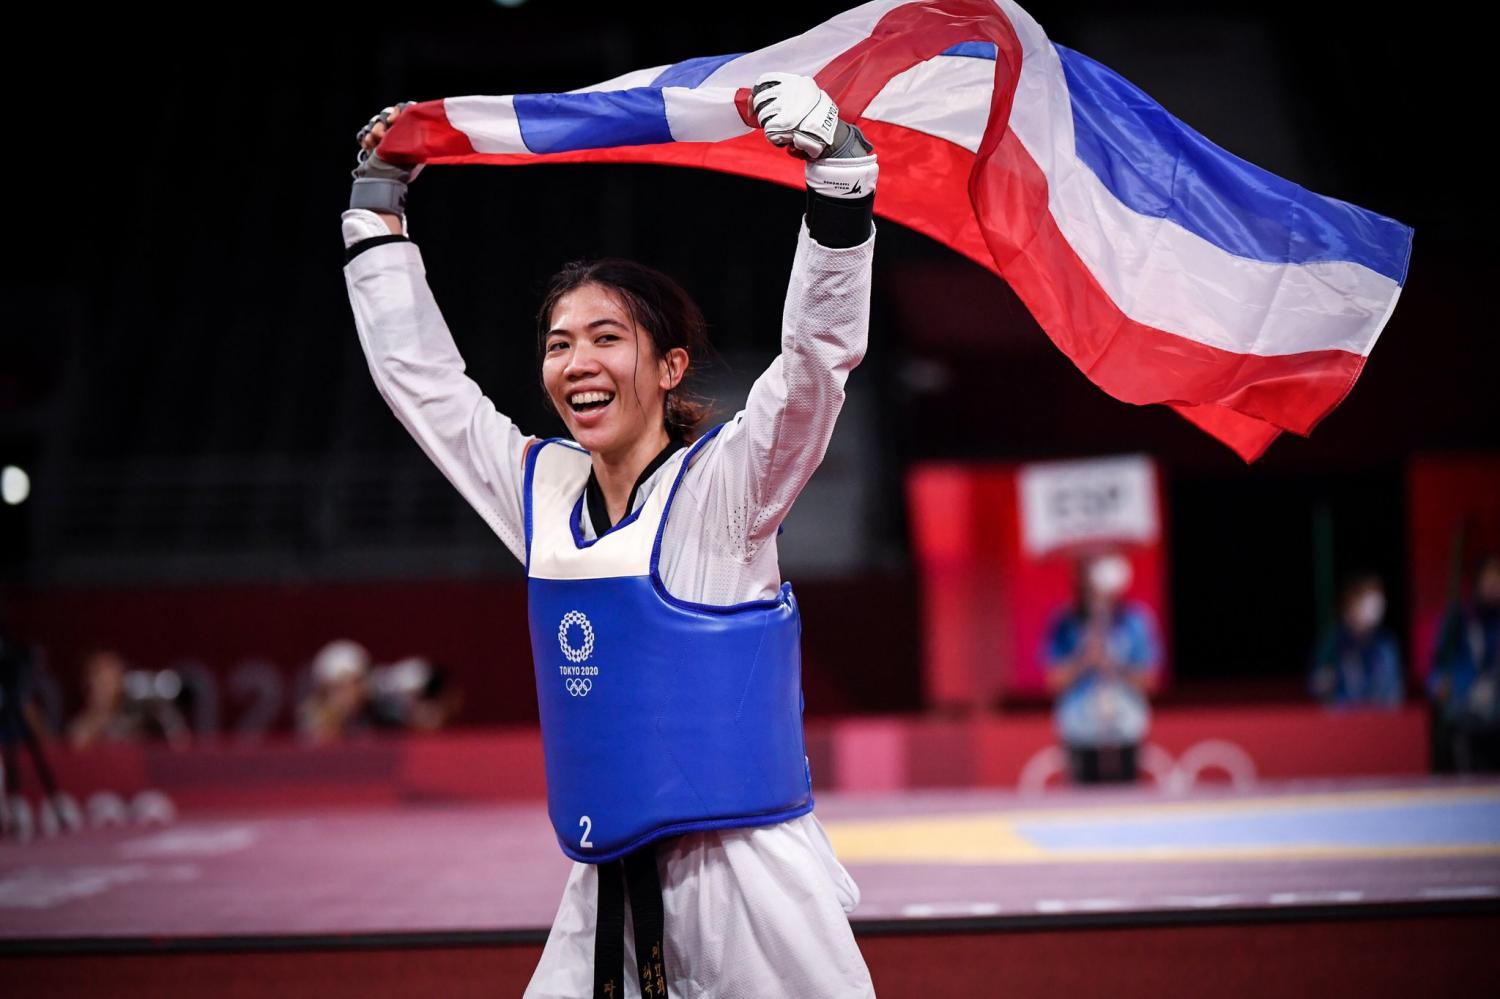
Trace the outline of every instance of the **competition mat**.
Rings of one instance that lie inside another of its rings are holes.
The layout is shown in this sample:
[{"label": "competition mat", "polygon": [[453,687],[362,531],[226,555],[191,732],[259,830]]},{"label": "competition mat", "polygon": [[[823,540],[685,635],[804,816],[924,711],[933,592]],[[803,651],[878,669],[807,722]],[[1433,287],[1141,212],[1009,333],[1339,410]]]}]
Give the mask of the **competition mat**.
[{"label": "competition mat", "polygon": [[[863,894],[851,918],[859,933],[922,920],[969,927],[1073,916],[1122,920],[1138,914],[1500,902],[1500,780],[1426,779],[1264,783],[1243,791],[1202,787],[1179,797],[1144,788],[1053,791],[1036,797],[990,791],[821,796],[816,811]],[[124,945],[135,939],[198,941],[320,936],[481,934],[485,939],[542,941],[552,920],[570,863],[557,851],[542,805],[443,805],[184,815],[168,827],[95,830],[0,847],[0,947],[11,954],[37,947]]]},{"label": "competition mat", "polygon": [[[1108,996],[1112,999],[1248,999],[1261,996],[1487,995],[1500,919],[1500,781],[1420,779],[1260,783],[1241,791],[1202,786],[1177,796],[1150,789],[1057,790],[1032,796],[989,790],[823,795],[816,811],[863,894],[851,922],[880,998],[987,995]],[[269,995],[332,999],[520,995],[535,967],[568,870],[540,804],[387,804],[189,814],[161,828],[114,828],[0,846],[0,977],[6,996],[247,999]],[[736,995],[781,996],[772,977]]]}]

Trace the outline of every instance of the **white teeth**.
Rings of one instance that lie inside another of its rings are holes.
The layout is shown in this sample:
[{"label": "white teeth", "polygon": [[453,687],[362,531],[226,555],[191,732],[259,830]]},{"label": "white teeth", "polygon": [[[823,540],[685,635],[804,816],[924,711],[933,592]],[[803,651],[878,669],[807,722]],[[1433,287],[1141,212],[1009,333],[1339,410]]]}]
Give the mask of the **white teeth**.
[{"label": "white teeth", "polygon": [[613,394],[607,392],[595,391],[589,392],[577,393],[569,397],[569,403],[576,406],[579,405],[598,402],[607,402],[613,399]]}]

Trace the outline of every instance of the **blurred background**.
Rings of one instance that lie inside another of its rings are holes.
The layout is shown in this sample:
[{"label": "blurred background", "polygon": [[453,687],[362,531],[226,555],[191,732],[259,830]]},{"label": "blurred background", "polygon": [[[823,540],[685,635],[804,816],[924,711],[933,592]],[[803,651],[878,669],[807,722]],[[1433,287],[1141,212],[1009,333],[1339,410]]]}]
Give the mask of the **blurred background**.
[{"label": "blurred background", "polygon": [[[1027,1],[1049,38],[1111,67],[1217,145],[1286,179],[1414,227],[1414,253],[1399,304],[1347,399],[1306,439],[1284,434],[1253,466],[1169,411],[1110,399],[1056,349],[1001,280],[922,236],[878,220],[869,353],[853,376],[829,456],[786,522],[780,557],[802,605],[807,746],[822,822],[865,893],[853,924],[882,995],[1037,994],[1164,996],[1298,994],[1486,994],[1500,892],[1500,784],[1500,724],[1500,348],[1488,299],[1498,263],[1482,31],[1444,4],[1384,14],[1362,3]],[[0,303],[0,940],[0,979],[27,995],[517,994],[535,966],[568,869],[549,828],[521,567],[407,435],[376,392],[349,315],[340,232],[359,126],[397,100],[572,90],[650,65],[761,48],[823,22],[853,3],[675,6],[473,0],[400,6],[26,9],[6,39],[7,145]],[[528,434],[561,434],[540,390],[534,316],[549,275],[581,256],[630,256],[674,275],[705,309],[715,350],[706,388],[727,418],[772,358],[804,196],[763,182],[663,166],[430,167],[411,187],[409,227],[471,375]]]},{"label": "blurred background", "polygon": [[[640,67],[768,45],[832,16],[845,4],[735,5],[686,17],[650,7],[476,2],[350,8],[328,26],[273,8],[236,10],[209,24],[104,14],[83,33],[43,27],[16,83],[12,123],[31,145],[11,177],[0,357],[0,612],[9,644],[28,660],[29,710],[43,736],[76,747],[130,739],[178,750],[300,737],[323,741],[387,729],[530,727],[538,717],[525,627],[523,571],[403,431],[376,393],[355,339],[342,277],[338,215],[346,203],[356,128],[396,100],[573,89]],[[1353,392],[1308,440],[1285,435],[1253,466],[1168,411],[1109,399],[1057,351],[1002,282],[923,236],[880,222],[869,357],[854,375],[830,456],[785,526],[782,567],[804,604],[808,720],[885,716],[1045,720],[1066,686],[1054,671],[1081,639],[1060,633],[1069,608],[1084,617],[1086,562],[1112,554],[1110,598],[1142,606],[1155,710],[1228,705],[1416,710],[1423,766],[1456,766],[1426,723],[1434,661],[1470,640],[1481,560],[1500,546],[1500,353],[1482,293],[1495,274],[1495,205],[1464,153],[1452,23],[1380,21],[1355,5],[1027,3],[1050,37],[1115,69],[1215,143],[1310,190],[1391,216],[1416,229],[1413,262],[1401,301]],[[728,417],[772,356],[802,198],[798,192],[723,175],[655,166],[433,167],[412,186],[409,224],[472,377],[530,434],[561,433],[540,392],[532,324],[543,283],[565,260],[607,254],[634,257],[675,275],[705,308],[716,350],[709,392]]]}]

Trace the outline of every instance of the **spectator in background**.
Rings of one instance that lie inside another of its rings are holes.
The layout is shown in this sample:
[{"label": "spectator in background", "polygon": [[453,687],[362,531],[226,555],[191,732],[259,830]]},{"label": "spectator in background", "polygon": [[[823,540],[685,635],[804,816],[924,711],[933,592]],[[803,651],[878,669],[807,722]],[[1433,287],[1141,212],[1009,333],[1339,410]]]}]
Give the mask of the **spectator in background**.
[{"label": "spectator in background", "polygon": [[298,707],[298,729],[305,740],[313,742],[338,741],[354,733],[371,728],[375,722],[371,709],[368,684],[371,660],[368,651],[359,643],[349,640],[337,640],[327,644],[317,653],[312,664],[313,690]]},{"label": "spectator in background", "polygon": [[1385,611],[1384,588],[1379,576],[1372,573],[1359,573],[1349,578],[1342,589],[1338,621],[1326,631],[1316,648],[1309,678],[1309,688],[1313,696],[1326,706],[1336,708],[1368,706],[1395,708],[1401,706],[1404,690],[1401,658],[1395,638],[1382,624]]},{"label": "spectator in background", "polygon": [[174,748],[186,748],[191,742],[190,730],[176,702],[182,691],[181,679],[170,669],[156,672],[128,669],[126,661],[117,651],[98,649],[90,653],[84,660],[84,706],[68,725],[66,738],[75,750],[102,743],[133,742],[149,738],[162,738]]},{"label": "spectator in background", "polygon": [[1452,607],[1441,633],[1433,670],[1428,679],[1428,691],[1438,705],[1451,745],[1455,767],[1462,772],[1500,772],[1500,707],[1497,703],[1497,685],[1500,681],[1500,554],[1491,553],[1481,561],[1475,580],[1472,602],[1468,607]]},{"label": "spectator in background", "polygon": [[1154,693],[1159,681],[1160,652],[1154,616],[1146,605],[1123,599],[1133,576],[1129,560],[1120,553],[1105,552],[1082,556],[1076,564],[1074,601],[1055,616],[1050,626],[1045,657],[1048,687],[1058,698],[1054,714],[1057,731],[1067,751],[1070,773],[1076,783],[1134,782],[1137,772],[1137,754],[1149,727],[1148,695]]},{"label": "spectator in background", "polygon": [[446,669],[421,657],[410,657],[372,670],[369,685],[372,716],[379,727],[418,731],[437,731],[446,726],[461,705],[461,698]]}]

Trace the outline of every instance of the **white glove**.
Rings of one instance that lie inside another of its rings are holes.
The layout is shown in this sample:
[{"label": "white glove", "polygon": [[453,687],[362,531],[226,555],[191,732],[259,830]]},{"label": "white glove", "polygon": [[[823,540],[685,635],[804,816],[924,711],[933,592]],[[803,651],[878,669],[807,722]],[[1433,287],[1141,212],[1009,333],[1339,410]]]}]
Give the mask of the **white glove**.
[{"label": "white glove", "polygon": [[821,159],[832,147],[839,122],[839,111],[837,106],[812,78],[794,74],[771,72],[760,75],[752,91],[751,101],[755,115],[770,142],[778,146],[791,146],[793,154],[811,160]]}]

